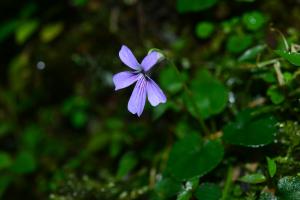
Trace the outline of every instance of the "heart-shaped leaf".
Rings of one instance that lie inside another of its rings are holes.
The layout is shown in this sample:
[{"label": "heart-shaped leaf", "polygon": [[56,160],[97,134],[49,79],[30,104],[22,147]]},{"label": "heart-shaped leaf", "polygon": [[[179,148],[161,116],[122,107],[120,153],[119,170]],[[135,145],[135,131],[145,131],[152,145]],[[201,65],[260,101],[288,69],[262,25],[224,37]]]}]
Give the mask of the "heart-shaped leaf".
[{"label": "heart-shaped leaf", "polygon": [[219,164],[223,157],[224,151],[223,147],[219,141],[213,141],[203,142],[200,136],[193,134],[191,134],[180,140],[172,147],[167,165],[167,171],[176,178],[181,180],[185,180],[189,179],[193,177],[200,177],[207,173],[213,169]]},{"label": "heart-shaped leaf", "polygon": [[[191,85],[190,89],[192,93],[192,96],[185,96],[185,100],[187,107],[189,111],[192,115],[197,116],[199,113],[203,119],[209,118],[211,116],[219,113],[223,111],[226,106],[228,99],[228,91],[226,87],[218,80],[213,77],[207,70],[199,70],[196,75],[195,78],[191,81]],[[194,105],[192,101],[195,101]]]},{"label": "heart-shaped leaf", "polygon": [[274,139],[277,130],[276,125],[277,121],[273,116],[267,115],[259,115],[255,114],[255,110],[251,109],[247,109],[239,113],[236,118],[236,121],[228,124],[223,128],[224,136],[223,134],[224,141],[229,142],[227,143],[233,144],[252,147],[257,147],[265,145],[271,143]]}]

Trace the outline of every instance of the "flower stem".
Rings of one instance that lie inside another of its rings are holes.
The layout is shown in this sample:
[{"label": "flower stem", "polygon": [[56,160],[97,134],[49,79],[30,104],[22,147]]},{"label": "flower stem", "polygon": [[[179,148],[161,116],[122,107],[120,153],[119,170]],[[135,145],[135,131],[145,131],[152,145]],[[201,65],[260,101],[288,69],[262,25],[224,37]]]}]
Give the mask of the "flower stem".
[{"label": "flower stem", "polygon": [[205,135],[209,135],[210,132],[201,116],[201,113],[198,106],[197,105],[193,96],[193,94],[189,88],[188,87],[179,70],[175,64],[173,60],[168,59],[169,62],[175,70],[183,86],[183,88],[186,93],[190,98],[190,102],[191,101],[193,106],[195,110],[197,115],[197,119]]},{"label": "flower stem", "polygon": [[233,169],[232,166],[229,166],[228,168],[227,175],[224,187],[222,196],[221,200],[226,200],[228,199],[228,195],[230,191],[229,191],[231,186],[232,180]]}]

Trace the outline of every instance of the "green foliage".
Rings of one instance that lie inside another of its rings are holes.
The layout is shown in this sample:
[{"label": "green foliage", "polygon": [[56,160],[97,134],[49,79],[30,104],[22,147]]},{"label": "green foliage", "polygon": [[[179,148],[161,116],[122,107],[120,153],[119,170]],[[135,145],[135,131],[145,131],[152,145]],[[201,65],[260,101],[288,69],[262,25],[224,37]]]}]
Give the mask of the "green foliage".
[{"label": "green foliage", "polygon": [[267,91],[267,95],[270,96],[271,100],[274,104],[279,104],[283,102],[285,98],[284,94],[280,91],[278,87],[274,86],[271,86]]},{"label": "green foliage", "polygon": [[210,37],[214,31],[214,27],[213,23],[209,22],[199,22],[196,26],[195,31],[197,36],[202,39],[205,39]]},{"label": "green foliage", "polygon": [[42,41],[46,43],[49,42],[51,42],[53,40],[62,32],[63,28],[63,24],[59,22],[58,23],[50,24],[46,26],[41,30],[40,35]]},{"label": "green foliage", "polygon": [[195,12],[205,10],[211,7],[217,3],[219,1],[217,0],[177,0],[177,10],[182,13],[189,12]]},{"label": "green foliage", "polygon": [[196,189],[195,193],[195,197],[199,200],[205,199],[208,200],[219,200],[221,197],[221,190],[219,186],[215,184],[211,183],[203,183]]},{"label": "green foliage", "polygon": [[239,113],[236,117],[235,121],[228,124],[223,128],[224,134],[223,138],[227,143],[233,144],[251,147],[259,147],[270,143],[274,140],[277,130],[276,125],[277,121],[275,120],[273,116],[263,115],[257,114],[258,110],[247,109]]},{"label": "green foliage", "polygon": [[240,53],[244,51],[252,45],[253,41],[253,39],[251,35],[233,35],[229,37],[226,46],[226,48],[229,52],[234,53]]},{"label": "green foliage", "polygon": [[274,177],[274,176],[276,172],[277,168],[275,160],[271,159],[272,158],[267,157],[267,164],[268,170],[270,177]]},{"label": "green foliage", "polygon": [[255,46],[246,50],[239,58],[238,60],[241,61],[245,61],[254,60],[258,55],[260,53],[266,48],[266,45],[259,45]]},{"label": "green foliage", "polygon": [[12,163],[12,160],[9,154],[5,152],[0,152],[0,170],[10,167]]},{"label": "green foliage", "polygon": [[162,199],[167,199],[171,197],[173,197],[180,191],[181,187],[181,182],[177,181],[174,179],[170,177],[166,177],[168,178],[163,178],[162,180],[158,181],[155,187],[155,191],[159,198]]},{"label": "green foliage", "polygon": [[285,59],[292,64],[298,66],[300,66],[300,53],[290,52],[289,52],[282,50],[277,50],[274,52],[280,56]]},{"label": "green foliage", "polygon": [[22,44],[28,40],[31,35],[36,31],[39,25],[39,21],[37,20],[29,20],[24,22],[17,28],[15,37],[18,44]]},{"label": "green foliage", "polygon": [[137,160],[133,153],[126,153],[121,159],[119,165],[117,173],[117,177],[120,178],[124,177],[126,175],[136,166],[137,162]]},{"label": "green foliage", "polygon": [[20,152],[16,157],[14,162],[12,165],[11,169],[14,173],[21,174],[25,174],[33,172],[36,168],[37,166],[36,159],[32,153],[27,152],[23,151],[25,152]]},{"label": "green foliage", "polygon": [[[198,70],[194,78],[191,82],[191,85],[190,89],[192,93],[192,97],[186,95],[186,102],[188,110],[195,116],[201,115],[201,117],[205,119],[217,114],[221,112],[225,109],[227,103],[228,97],[228,91],[226,87],[218,80],[213,77],[207,70]],[[192,101],[195,101],[196,107],[193,105]]]},{"label": "green foliage", "polygon": [[255,11],[253,12],[245,13],[242,18],[244,24],[247,29],[252,31],[256,31],[261,28],[262,28],[266,20],[265,19],[264,15],[260,12]]},{"label": "green foliage", "polygon": [[240,178],[239,180],[246,183],[255,184],[262,183],[266,181],[266,177],[262,174],[258,173],[254,174],[252,174],[246,175]]},{"label": "green foliage", "polygon": [[[174,94],[180,91],[182,88],[183,87],[182,82],[178,76],[177,72],[176,71],[172,66],[168,65],[161,69],[160,74],[159,81],[161,85],[161,87],[169,93],[172,94]],[[184,74],[183,77],[186,77]]]},{"label": "green foliage", "polygon": [[[181,180],[186,180],[195,177],[200,177],[212,170],[220,163],[223,157],[224,151],[223,147],[219,141],[211,141],[205,142],[197,135],[191,134],[180,140],[172,147],[167,165],[167,171],[175,177]],[[192,161],[193,165],[190,164]]]},{"label": "green foliage", "polygon": [[15,31],[19,24],[18,20],[12,20],[5,22],[0,25],[0,42],[4,41],[6,39],[15,32]]}]

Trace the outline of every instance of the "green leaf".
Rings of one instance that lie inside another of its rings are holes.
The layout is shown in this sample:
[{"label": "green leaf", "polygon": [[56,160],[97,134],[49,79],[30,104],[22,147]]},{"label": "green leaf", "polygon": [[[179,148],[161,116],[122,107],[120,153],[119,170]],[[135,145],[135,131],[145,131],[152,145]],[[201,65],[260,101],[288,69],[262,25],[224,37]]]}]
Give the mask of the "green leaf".
[{"label": "green leaf", "polygon": [[134,154],[129,152],[124,155],[123,156],[120,161],[117,173],[117,177],[120,178],[124,177],[126,175],[135,167],[138,162]]},{"label": "green leaf", "polygon": [[175,196],[180,190],[182,186],[181,187],[181,182],[177,181],[174,179],[170,177],[166,177],[168,178],[163,178],[155,185],[155,189],[154,189],[156,194],[162,199],[168,199],[171,197]]},{"label": "green leaf", "polygon": [[36,164],[37,165],[35,157],[30,153],[28,152],[20,152],[17,156],[14,163],[13,164],[11,168],[12,171],[19,174],[24,174],[33,172],[36,168]]},{"label": "green leaf", "polygon": [[197,36],[202,39],[205,39],[210,37],[214,31],[214,24],[210,22],[199,22],[196,26],[196,27],[195,31]]},{"label": "green leaf", "polygon": [[43,133],[39,126],[33,125],[29,125],[24,131],[24,133],[22,135],[22,147],[27,150],[33,151],[37,150],[39,143],[40,142],[43,135]]},{"label": "green leaf", "polygon": [[205,10],[215,5],[218,1],[219,0],[177,0],[177,10],[182,13],[187,12],[195,12]]},{"label": "green leaf", "polygon": [[12,182],[13,181],[13,177],[10,175],[6,174],[2,174],[0,177],[0,198],[2,197],[5,191]]},{"label": "green leaf", "polygon": [[271,159],[272,158],[267,157],[268,173],[269,171],[270,177],[273,177],[275,175],[277,167],[276,166],[275,160]]},{"label": "green leaf", "polygon": [[39,23],[37,20],[29,20],[24,22],[17,28],[16,33],[16,41],[18,44],[22,44],[37,30]]},{"label": "green leaf", "polygon": [[253,47],[249,49],[248,49],[240,56],[238,60],[242,62],[243,61],[247,61],[255,59],[259,53],[261,53],[266,47],[266,45],[258,45]]},{"label": "green leaf", "polygon": [[279,88],[275,86],[271,86],[267,91],[267,95],[271,98],[271,100],[274,104],[278,104],[282,103],[285,99],[285,97],[283,93],[278,89]]},{"label": "green leaf", "polygon": [[261,28],[262,28],[265,23],[266,20],[264,16],[261,12],[255,11],[253,12],[245,13],[243,16],[242,20],[247,29],[252,31],[256,31]]},{"label": "green leaf", "polygon": [[253,40],[252,36],[248,35],[233,35],[229,37],[226,46],[226,48],[229,52],[234,53],[240,53],[250,47],[253,41]]},{"label": "green leaf", "polygon": [[190,199],[192,195],[192,191],[190,190],[184,190],[180,192],[177,197],[176,200],[190,200]]},{"label": "green leaf", "polygon": [[299,199],[300,195],[300,189],[299,191],[300,185],[300,177],[295,177],[287,176],[289,177],[284,177],[279,180],[278,185],[278,196],[280,200],[295,200]]},{"label": "green leaf", "polygon": [[235,122],[228,123],[223,129],[224,134],[223,137],[224,141],[229,142],[227,143],[233,144],[251,147],[258,147],[263,146],[272,142],[273,142],[275,135],[277,131],[276,124],[277,122],[273,116],[267,115],[259,115],[255,113],[258,110],[251,109],[247,109],[237,114]]},{"label": "green leaf", "polygon": [[72,113],[71,117],[71,121],[74,127],[78,128],[82,128],[87,122],[88,121],[88,117],[86,112],[81,110],[77,110],[79,111],[74,111],[76,112]]},{"label": "green leaf", "polygon": [[167,163],[167,171],[175,177],[181,180],[186,180],[195,177],[200,177],[212,170],[220,163],[223,157],[224,151],[223,147],[219,141],[213,141],[203,142],[200,136],[193,134],[191,134],[182,139],[175,143],[171,150],[168,162]]},{"label": "green leaf", "polygon": [[72,4],[75,6],[85,6],[88,2],[90,0],[71,0]]},{"label": "green leaf", "polygon": [[166,91],[169,93],[174,94],[178,92],[182,89],[183,85],[181,80],[176,71],[172,66],[169,65],[165,67],[160,71],[160,78],[159,80],[161,88]]},{"label": "green leaf", "polygon": [[300,66],[300,53],[289,52],[282,50],[277,50],[274,52],[280,56],[285,59],[292,64],[298,66]]},{"label": "green leaf", "polygon": [[199,188],[196,189],[195,193],[195,197],[199,200],[219,200],[221,197],[222,193],[220,187],[218,185],[211,183],[204,183],[200,185]]},{"label": "green leaf", "polygon": [[262,174],[256,173],[258,174],[252,174],[246,175],[240,178],[239,180],[246,183],[255,184],[261,183],[266,181],[266,177]]},{"label": "green leaf", "polygon": [[0,152],[0,170],[10,167],[12,163],[12,160],[10,154],[9,154],[5,152]]},{"label": "green leaf", "polygon": [[59,22],[58,23],[50,24],[46,26],[41,30],[40,35],[41,40],[46,43],[49,42],[51,42],[53,40],[62,32],[63,28],[63,24]]},{"label": "green leaf", "polygon": [[0,27],[0,42],[4,41],[5,40],[14,33],[17,28],[19,24],[19,21],[14,19],[12,20],[10,20],[1,24]]},{"label": "green leaf", "polygon": [[[218,80],[213,77],[207,70],[199,70],[196,75],[195,79],[192,80],[190,89],[193,97],[185,95],[185,99],[186,105],[189,111],[192,115],[197,116],[199,111],[201,118],[206,119],[213,115],[217,114],[223,111],[227,104],[228,98],[228,91],[226,87]],[[195,111],[195,104],[197,106]],[[193,99],[195,102],[193,105]]]}]

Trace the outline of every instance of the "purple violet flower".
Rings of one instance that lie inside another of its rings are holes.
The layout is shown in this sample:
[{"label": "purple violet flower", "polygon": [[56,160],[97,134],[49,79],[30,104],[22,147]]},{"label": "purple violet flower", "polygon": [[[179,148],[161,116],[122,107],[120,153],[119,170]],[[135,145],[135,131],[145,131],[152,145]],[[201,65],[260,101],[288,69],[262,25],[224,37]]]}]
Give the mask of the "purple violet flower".
[{"label": "purple violet flower", "polygon": [[160,53],[153,51],[143,58],[141,65],[137,60],[131,51],[127,46],[123,45],[119,52],[119,56],[122,62],[134,71],[126,71],[118,73],[113,76],[113,81],[115,85],[115,90],[117,90],[125,88],[136,82],[137,82],[132,93],[128,103],[128,110],[133,114],[141,115],[144,109],[145,104],[147,95],[149,101],[152,106],[156,106],[161,103],[166,103],[166,96],[160,88],[149,76],[148,71],[163,57]]}]

